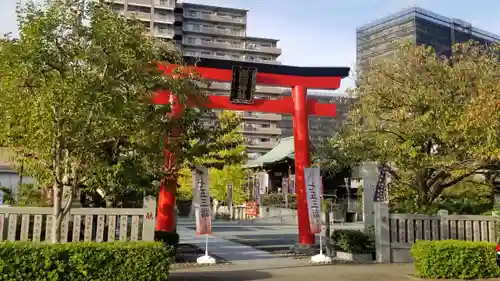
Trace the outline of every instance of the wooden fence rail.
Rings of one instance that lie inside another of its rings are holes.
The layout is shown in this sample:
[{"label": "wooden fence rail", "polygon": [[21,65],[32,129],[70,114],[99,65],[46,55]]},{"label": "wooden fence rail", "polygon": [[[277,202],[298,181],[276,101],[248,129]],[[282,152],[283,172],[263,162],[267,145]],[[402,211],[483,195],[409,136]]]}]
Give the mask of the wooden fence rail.
[{"label": "wooden fence rail", "polygon": [[448,215],[447,210],[440,211],[438,215],[406,214],[393,214],[389,213],[389,207],[384,203],[375,203],[375,226],[377,253],[377,260],[380,262],[411,262],[410,248],[413,243],[418,240],[443,240],[450,239],[474,241],[483,241],[496,242],[496,229],[497,217],[491,216],[461,215]]},{"label": "wooden fence rail", "polygon": [[[119,240],[127,240],[136,241],[140,240],[149,241],[154,241],[154,235],[156,211],[156,199],[150,196],[145,198],[144,203],[144,208],[136,208],[132,209],[120,208],[79,208],[71,209],[69,214],[63,218],[61,229],[61,242],[84,241],[96,241],[101,242]],[[0,241],[8,240],[11,241],[51,241],[52,230],[52,226],[55,221],[51,208],[29,207],[16,207],[0,206]]]}]

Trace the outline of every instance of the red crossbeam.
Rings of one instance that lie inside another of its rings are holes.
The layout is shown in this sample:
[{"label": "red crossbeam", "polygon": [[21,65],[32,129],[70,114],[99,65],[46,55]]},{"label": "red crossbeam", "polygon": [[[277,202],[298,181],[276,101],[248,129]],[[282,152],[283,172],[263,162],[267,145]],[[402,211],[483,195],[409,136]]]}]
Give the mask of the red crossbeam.
[{"label": "red crossbeam", "polygon": [[[301,85],[306,88],[321,89],[339,89],[342,77],[309,77],[289,75],[285,75],[266,73],[257,72],[256,83],[258,84],[271,86],[292,87],[296,85]],[[176,65],[161,65],[159,69],[163,70],[165,75],[179,75],[179,70],[185,75],[191,73],[198,73],[205,79],[215,81],[228,82],[232,80],[232,70],[208,68],[206,67],[184,67],[181,69]]]},{"label": "red crossbeam", "polygon": [[[193,99],[188,101],[188,107],[204,107],[212,109],[219,109],[243,111],[247,111],[284,114],[293,114],[294,110],[293,105],[293,101],[291,97],[282,97],[281,99],[275,100],[256,99],[253,105],[237,104],[230,103],[230,98],[227,96],[209,95],[205,101],[200,104],[197,100]],[[309,99],[307,102],[307,114],[312,115],[326,117],[336,117],[336,104],[328,104],[320,103],[314,99]],[[152,101],[156,104],[168,104],[170,100],[169,97],[169,92],[163,91],[159,91]]]}]

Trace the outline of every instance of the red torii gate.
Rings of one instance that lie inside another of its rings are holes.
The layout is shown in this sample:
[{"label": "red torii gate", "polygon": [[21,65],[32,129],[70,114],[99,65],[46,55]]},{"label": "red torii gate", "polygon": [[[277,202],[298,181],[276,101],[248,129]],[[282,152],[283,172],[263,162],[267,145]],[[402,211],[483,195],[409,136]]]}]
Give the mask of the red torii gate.
[{"label": "red torii gate", "polygon": [[[336,116],[336,104],[322,104],[313,99],[307,99],[307,88],[326,89],[336,89],[340,87],[341,79],[347,77],[350,69],[346,67],[300,67],[260,63],[234,61],[185,57],[187,63],[196,61],[195,71],[208,80],[223,82],[231,82],[233,78],[233,67],[257,68],[256,84],[272,86],[292,87],[292,97],[283,97],[279,100],[271,100],[257,99],[251,104],[236,104],[231,102],[229,96],[210,95],[201,106],[213,109],[219,109],[287,114],[293,114],[297,208],[298,216],[299,244],[305,245],[314,244],[314,235],[310,232],[304,173],[304,168],[310,166],[308,123],[308,115],[325,116],[332,117]],[[168,232],[174,231],[176,226],[175,201],[177,182],[175,178],[162,183],[159,194],[156,230]],[[159,91],[153,102],[157,104],[165,104],[172,103],[172,115],[178,117],[182,115],[182,106],[176,102],[175,96],[166,91]],[[176,65],[160,66],[166,75],[175,75]],[[168,151],[165,152],[167,166],[175,163],[174,155]],[[188,106],[197,106],[194,102],[189,102]],[[174,129],[172,136],[179,134]]]}]

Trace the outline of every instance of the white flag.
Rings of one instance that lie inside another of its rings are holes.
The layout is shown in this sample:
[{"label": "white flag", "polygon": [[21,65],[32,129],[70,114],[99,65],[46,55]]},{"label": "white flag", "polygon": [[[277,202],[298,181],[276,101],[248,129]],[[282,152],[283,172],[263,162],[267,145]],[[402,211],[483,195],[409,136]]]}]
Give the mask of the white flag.
[{"label": "white flag", "polygon": [[196,193],[193,195],[195,207],[196,229],[198,235],[211,234],[211,220],[210,195],[209,174],[209,170],[205,167],[197,167],[193,172],[193,184],[196,188]]},{"label": "white flag", "polygon": [[304,173],[306,188],[307,199],[309,220],[311,233],[316,234],[321,233],[322,229],[321,210],[321,200],[320,196],[321,190],[321,181],[320,168],[304,168]]},{"label": "white flag", "polygon": [[259,194],[262,195],[267,193],[269,181],[269,175],[266,173],[260,173],[258,174],[259,182]]}]

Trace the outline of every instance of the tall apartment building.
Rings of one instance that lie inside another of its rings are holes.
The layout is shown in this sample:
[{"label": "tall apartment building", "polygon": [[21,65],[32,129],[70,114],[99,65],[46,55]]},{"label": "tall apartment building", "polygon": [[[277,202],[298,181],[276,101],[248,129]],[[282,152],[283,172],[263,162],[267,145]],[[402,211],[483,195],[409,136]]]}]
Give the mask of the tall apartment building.
[{"label": "tall apartment building", "polygon": [[[186,56],[201,57],[232,60],[251,61],[264,63],[281,64],[276,60],[281,54],[281,50],[278,46],[278,40],[274,39],[251,37],[247,35],[247,10],[185,3],[178,3],[174,0],[104,0],[109,3],[115,11],[142,21],[149,28],[151,35],[161,40],[173,40]],[[241,129],[246,139],[249,157],[253,158],[261,155],[272,149],[281,136],[281,130],[278,126],[282,115],[259,113],[241,112],[243,123]],[[275,99],[280,97],[282,89],[278,87],[257,86],[257,98]],[[213,82],[210,87],[209,91],[216,94],[229,95],[230,83],[217,83]],[[205,121],[207,125],[215,121],[218,111],[214,111]]]},{"label": "tall apartment building", "polygon": [[[309,120],[308,125],[310,141],[313,146],[319,144],[321,139],[328,138],[332,136],[336,132],[337,132],[346,120],[349,107],[353,100],[352,98],[339,96],[335,96],[319,93],[308,93],[307,98],[310,99],[315,99],[322,103],[331,103],[336,104],[336,117],[329,117],[309,116]],[[288,137],[293,136],[293,115],[282,115],[282,119],[280,125],[282,132],[282,137]],[[291,91],[284,91],[284,95],[291,96]]]},{"label": "tall apartment building", "polygon": [[371,60],[387,57],[392,55],[394,51],[394,46],[393,42],[399,40],[409,40],[415,44],[432,46],[439,55],[450,55],[454,44],[473,40],[485,44],[489,42],[495,42],[500,40],[500,36],[474,27],[471,24],[459,19],[451,19],[417,7],[413,7],[357,28],[357,72],[367,68]]}]

